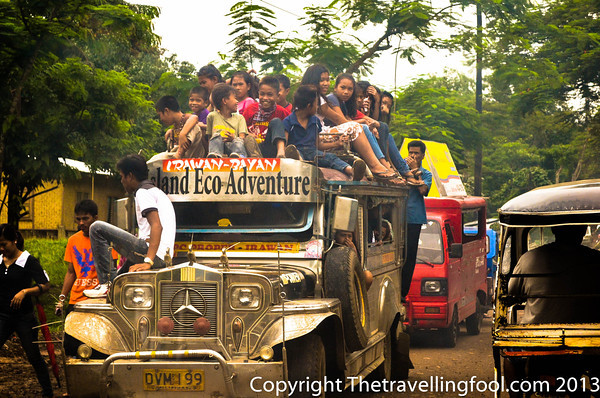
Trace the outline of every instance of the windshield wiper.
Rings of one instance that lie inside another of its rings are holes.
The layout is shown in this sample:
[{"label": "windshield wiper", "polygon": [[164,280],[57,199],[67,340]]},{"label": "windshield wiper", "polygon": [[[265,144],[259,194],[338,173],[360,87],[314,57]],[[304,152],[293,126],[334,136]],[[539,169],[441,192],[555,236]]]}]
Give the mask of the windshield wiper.
[{"label": "windshield wiper", "polygon": [[419,258],[416,259],[418,263],[422,263],[427,265],[433,268],[434,267],[436,266],[430,262],[427,261]]}]

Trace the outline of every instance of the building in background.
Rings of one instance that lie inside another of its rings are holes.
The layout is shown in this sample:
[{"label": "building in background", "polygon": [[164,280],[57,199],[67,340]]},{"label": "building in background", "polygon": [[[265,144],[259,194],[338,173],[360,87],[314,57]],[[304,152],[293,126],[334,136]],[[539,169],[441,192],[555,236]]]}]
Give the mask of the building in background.
[{"label": "building in background", "polygon": [[[111,222],[116,219],[116,200],[125,196],[124,190],[117,177],[105,171],[98,171],[94,174],[83,162],[67,159],[63,162],[76,171],[79,177],[69,177],[60,183],[50,182],[39,191],[47,191],[28,200],[25,204],[27,214],[20,219],[19,230],[23,232],[25,237],[47,237],[64,238],[76,232],[77,227],[74,221],[73,211],[77,202],[83,199],[92,199],[98,204],[99,214],[99,219]],[[7,219],[5,208],[0,214],[0,222],[4,223]],[[0,189],[0,197],[4,197],[6,189],[3,185]]]}]

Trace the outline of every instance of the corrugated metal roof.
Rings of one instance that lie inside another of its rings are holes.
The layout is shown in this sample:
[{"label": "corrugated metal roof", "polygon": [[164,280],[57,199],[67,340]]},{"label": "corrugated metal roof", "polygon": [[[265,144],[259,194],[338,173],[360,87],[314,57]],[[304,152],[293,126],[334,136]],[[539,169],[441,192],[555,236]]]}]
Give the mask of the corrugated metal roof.
[{"label": "corrugated metal roof", "polygon": [[[91,174],[92,172],[88,166],[83,162],[71,159],[65,158],[60,158],[59,160],[65,165],[76,170],[80,172]],[[97,170],[95,174],[100,175],[110,175],[113,174],[109,172],[104,170]]]}]

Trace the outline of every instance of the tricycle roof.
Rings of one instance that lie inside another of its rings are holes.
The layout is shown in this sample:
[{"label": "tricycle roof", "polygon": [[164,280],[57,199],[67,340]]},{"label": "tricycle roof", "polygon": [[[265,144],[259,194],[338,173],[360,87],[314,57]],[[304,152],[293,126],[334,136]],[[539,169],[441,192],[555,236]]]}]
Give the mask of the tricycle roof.
[{"label": "tricycle roof", "polygon": [[502,206],[498,211],[501,224],[511,226],[550,225],[575,224],[600,223],[600,180],[587,180],[551,185],[537,188],[512,199]]}]

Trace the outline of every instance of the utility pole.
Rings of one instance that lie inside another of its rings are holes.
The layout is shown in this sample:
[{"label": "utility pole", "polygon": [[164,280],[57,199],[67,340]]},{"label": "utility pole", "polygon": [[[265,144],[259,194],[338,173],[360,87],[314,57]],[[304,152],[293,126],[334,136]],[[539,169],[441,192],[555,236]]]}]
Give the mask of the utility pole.
[{"label": "utility pole", "polygon": [[[477,21],[476,48],[476,109],[481,117],[482,112],[482,28],[482,19],[481,0],[478,0],[476,5]],[[476,145],[476,150],[474,162],[474,196],[482,196],[482,175],[483,153],[483,146],[480,138],[478,139]]]}]

